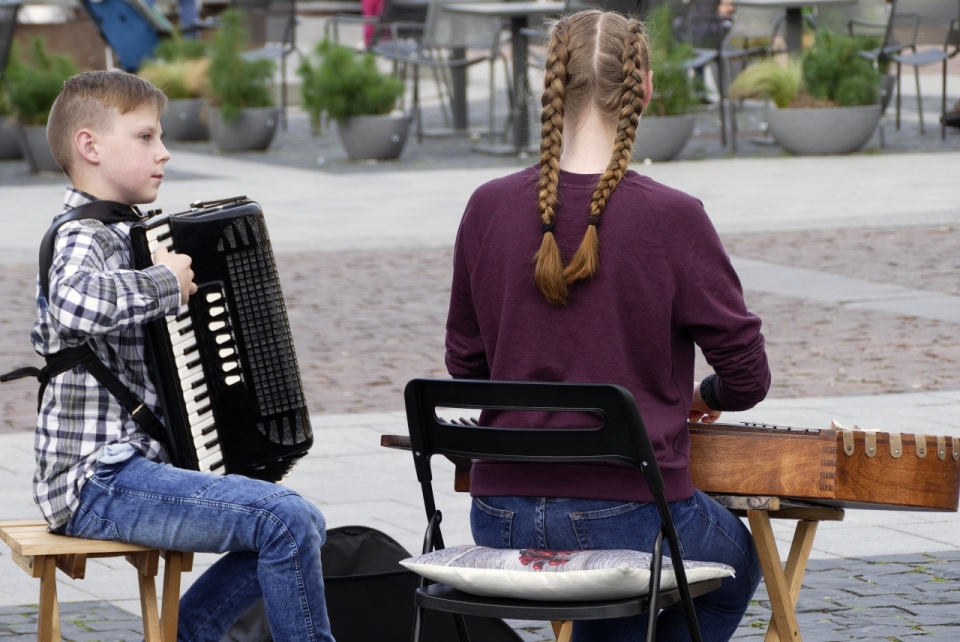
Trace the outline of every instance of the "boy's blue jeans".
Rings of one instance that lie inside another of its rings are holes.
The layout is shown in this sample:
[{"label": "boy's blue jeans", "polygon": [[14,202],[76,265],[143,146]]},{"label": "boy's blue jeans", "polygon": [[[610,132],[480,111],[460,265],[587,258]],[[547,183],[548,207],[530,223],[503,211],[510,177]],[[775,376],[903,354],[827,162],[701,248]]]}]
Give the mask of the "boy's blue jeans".
[{"label": "boy's blue jeans", "polygon": [[150,461],[138,454],[121,463],[102,463],[81,490],[80,507],[67,526],[66,533],[72,536],[126,541],[164,549],[198,552],[228,553],[198,578],[181,600],[178,638],[180,642],[218,641],[246,609],[263,596],[273,639],[288,642],[333,642],[325,604],[319,549],[325,540],[325,519],[314,505],[282,486],[234,475],[220,476],[180,469]]},{"label": "boy's blue jeans", "polygon": [[[623,549],[651,552],[660,524],[659,514],[654,504],[603,500],[514,497],[474,497],[471,515],[472,531],[476,544],[498,548],[535,548],[553,550]],[[761,579],[759,563],[751,535],[740,519],[697,490],[690,499],[669,503],[670,509],[678,531],[683,559],[720,562],[730,565],[736,570],[736,578],[725,578],[721,587],[694,600],[698,621],[704,642],[728,641],[737,628]],[[637,642],[643,640],[647,615],[632,618],[580,621],[574,624],[573,642]],[[658,615],[657,642],[690,640],[682,609],[667,609]],[[668,554],[668,544],[664,541],[664,555]]]}]

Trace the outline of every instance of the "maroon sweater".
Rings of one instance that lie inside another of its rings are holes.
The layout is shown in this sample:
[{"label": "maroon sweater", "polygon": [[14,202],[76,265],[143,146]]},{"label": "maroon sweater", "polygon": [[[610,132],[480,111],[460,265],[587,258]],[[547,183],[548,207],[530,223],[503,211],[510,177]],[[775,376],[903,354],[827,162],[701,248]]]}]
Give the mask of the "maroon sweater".
[{"label": "maroon sweater", "polygon": [[[447,370],[453,377],[532,381],[603,382],[620,384],[634,394],[658,458],[670,502],[692,496],[687,419],[693,393],[695,342],[716,372],[715,398],[725,410],[747,410],[763,399],[771,383],[759,318],[746,311],[739,280],[700,201],[628,170],[600,218],[600,269],[593,280],[572,285],[567,307],[549,306],[534,284],[532,258],[542,241],[536,198],[537,166],[480,186],[468,202],[457,237],[446,339]],[[560,464],[476,462],[473,468],[471,494],[475,496],[515,495],[649,501],[653,500],[640,473],[620,463]],[[591,195],[599,176],[561,172],[555,233],[565,259],[572,257],[585,232]],[[492,426],[559,428],[585,424],[568,414],[552,415],[526,412],[483,416]]]}]

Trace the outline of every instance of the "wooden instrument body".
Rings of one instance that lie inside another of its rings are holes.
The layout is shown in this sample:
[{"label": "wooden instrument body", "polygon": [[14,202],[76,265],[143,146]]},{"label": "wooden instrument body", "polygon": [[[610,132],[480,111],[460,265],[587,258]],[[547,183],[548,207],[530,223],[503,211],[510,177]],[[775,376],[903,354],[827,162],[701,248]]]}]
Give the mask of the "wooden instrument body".
[{"label": "wooden instrument body", "polygon": [[793,497],[839,507],[957,511],[960,494],[960,443],[956,438],[851,430],[805,430],[754,424],[690,424],[691,442],[691,473],[694,485],[706,493]]}]

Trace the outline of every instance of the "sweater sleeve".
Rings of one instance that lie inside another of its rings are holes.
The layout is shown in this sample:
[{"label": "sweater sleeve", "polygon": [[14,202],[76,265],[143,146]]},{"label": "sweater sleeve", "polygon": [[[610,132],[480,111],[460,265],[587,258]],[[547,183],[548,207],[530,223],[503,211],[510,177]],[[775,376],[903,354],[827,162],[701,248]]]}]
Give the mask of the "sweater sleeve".
[{"label": "sweater sleeve", "polygon": [[677,315],[680,326],[688,331],[717,375],[714,379],[712,400],[718,410],[737,411],[750,409],[764,399],[772,382],[759,318],[747,310],[740,281],[709,218],[698,201],[690,209],[690,217],[683,217],[685,243],[672,246],[683,248],[678,257],[681,261]]},{"label": "sweater sleeve", "polygon": [[475,308],[466,253],[464,246],[466,220],[466,215],[458,232],[454,255],[454,266],[449,310],[446,328],[446,348],[445,361],[448,373],[455,378],[489,379],[490,371],[479,322]]}]

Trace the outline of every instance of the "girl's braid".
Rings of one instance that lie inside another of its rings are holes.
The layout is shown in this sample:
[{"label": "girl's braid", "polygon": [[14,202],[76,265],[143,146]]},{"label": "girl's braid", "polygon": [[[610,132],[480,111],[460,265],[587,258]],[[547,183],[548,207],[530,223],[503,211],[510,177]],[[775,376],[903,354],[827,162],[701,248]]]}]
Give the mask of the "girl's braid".
[{"label": "girl's braid", "polygon": [[619,122],[611,161],[598,183],[591,200],[587,231],[576,253],[564,271],[564,279],[567,284],[591,278],[596,274],[599,266],[599,239],[597,230],[599,219],[611,195],[618,185],[627,170],[637,129],[645,98],[644,75],[650,67],[649,60],[649,50],[642,22],[630,19],[622,56],[623,68],[623,84]]},{"label": "girl's braid", "polygon": [[569,20],[565,18],[556,24],[551,35],[545,73],[541,120],[542,130],[540,177],[538,184],[538,212],[543,232],[541,245],[534,258],[536,262],[534,273],[535,283],[549,303],[556,306],[564,306],[567,300],[567,285],[563,277],[563,259],[553,231],[558,202],[557,191],[559,181],[563,128],[564,103],[566,95],[567,72],[566,68],[569,57]]}]

